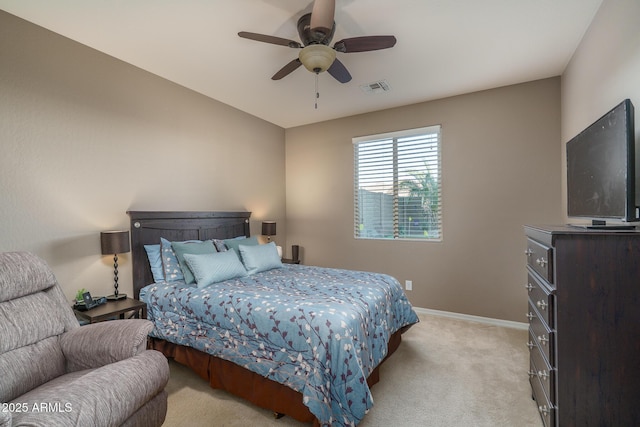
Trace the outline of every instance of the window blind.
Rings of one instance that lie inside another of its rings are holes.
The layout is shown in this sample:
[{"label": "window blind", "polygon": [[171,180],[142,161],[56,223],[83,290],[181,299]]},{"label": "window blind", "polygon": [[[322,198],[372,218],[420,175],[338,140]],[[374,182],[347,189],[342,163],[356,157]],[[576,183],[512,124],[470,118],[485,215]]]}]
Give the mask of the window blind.
[{"label": "window blind", "polygon": [[442,232],[440,138],[440,125],[375,136],[354,138],[354,234],[356,238],[441,240]]}]

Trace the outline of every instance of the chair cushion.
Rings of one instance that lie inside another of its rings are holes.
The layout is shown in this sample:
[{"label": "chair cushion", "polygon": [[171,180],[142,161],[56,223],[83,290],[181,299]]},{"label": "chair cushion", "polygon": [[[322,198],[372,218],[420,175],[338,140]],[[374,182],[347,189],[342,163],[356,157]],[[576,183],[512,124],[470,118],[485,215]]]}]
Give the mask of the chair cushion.
[{"label": "chair cushion", "polygon": [[110,426],[121,425],[134,413],[157,395],[162,392],[168,381],[169,371],[167,360],[160,352],[148,350],[136,356],[92,370],[79,371],[61,376],[19,397],[14,401],[29,409],[27,412],[12,413],[13,425],[56,426]]},{"label": "chair cushion", "polygon": [[55,277],[45,262],[37,256],[27,252],[5,252],[0,255],[0,302],[6,301],[53,287],[56,283]]},{"label": "chair cushion", "polygon": [[[64,325],[55,310],[51,310],[51,301],[43,291],[33,294],[0,303],[0,337],[0,354],[21,347],[35,343],[49,337],[65,333]],[[47,313],[50,315],[35,315],[38,313]]]},{"label": "chair cushion", "polygon": [[[66,372],[65,358],[60,346],[59,337],[69,330],[79,329],[79,325],[54,278],[54,286],[42,291],[30,293],[0,303],[0,372],[2,373],[0,383],[0,401],[6,402]],[[12,286],[16,284],[0,276],[1,286]],[[18,272],[31,271],[29,277],[36,277],[35,270],[24,268]],[[30,262],[29,257],[19,257],[20,262]],[[6,263],[0,262],[0,269],[7,270]],[[37,262],[38,268],[49,268]],[[1,261],[6,261],[4,253]]]},{"label": "chair cushion", "polygon": [[65,359],[60,347],[57,336],[53,336],[37,343],[0,354],[0,371],[1,375],[0,386],[0,402],[8,402],[29,391],[65,373]]},{"label": "chair cushion", "polygon": [[[0,383],[0,401],[6,402],[15,398],[21,394],[65,373],[66,365],[59,341],[59,336],[69,329],[79,328],[78,323],[73,317],[70,306],[60,304],[60,291],[58,285],[46,290],[30,294],[0,303],[0,364],[0,370],[3,374]],[[75,321],[75,325],[70,324]]]}]

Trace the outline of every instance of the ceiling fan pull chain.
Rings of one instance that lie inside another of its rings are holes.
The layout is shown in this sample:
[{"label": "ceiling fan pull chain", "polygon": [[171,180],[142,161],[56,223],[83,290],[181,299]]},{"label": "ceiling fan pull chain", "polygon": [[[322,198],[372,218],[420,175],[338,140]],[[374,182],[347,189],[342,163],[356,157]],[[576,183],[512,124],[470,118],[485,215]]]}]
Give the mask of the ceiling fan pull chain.
[{"label": "ceiling fan pull chain", "polygon": [[315,109],[319,108],[318,107],[318,101],[319,95],[318,84],[319,74],[320,73],[316,72],[315,81]]}]

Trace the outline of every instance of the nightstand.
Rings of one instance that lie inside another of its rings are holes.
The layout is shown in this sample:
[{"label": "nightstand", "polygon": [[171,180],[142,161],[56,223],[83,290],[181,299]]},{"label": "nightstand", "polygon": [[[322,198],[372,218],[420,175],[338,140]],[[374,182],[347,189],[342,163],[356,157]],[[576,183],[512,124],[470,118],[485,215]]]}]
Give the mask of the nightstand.
[{"label": "nightstand", "polygon": [[285,258],[283,258],[281,259],[282,263],[289,264],[300,264],[301,262],[300,260],[296,260]]},{"label": "nightstand", "polygon": [[135,299],[129,298],[111,301],[89,310],[83,311],[74,310],[76,316],[87,321],[89,323],[95,323],[115,318],[125,319],[126,318],[146,318],[147,307],[145,303]]}]

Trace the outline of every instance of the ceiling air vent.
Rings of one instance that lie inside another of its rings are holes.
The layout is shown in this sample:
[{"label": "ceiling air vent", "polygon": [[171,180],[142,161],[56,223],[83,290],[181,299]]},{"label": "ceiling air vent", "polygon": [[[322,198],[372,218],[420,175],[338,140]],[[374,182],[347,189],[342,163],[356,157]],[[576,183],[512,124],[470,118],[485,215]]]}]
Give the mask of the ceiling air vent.
[{"label": "ceiling air vent", "polygon": [[385,80],[378,81],[362,85],[360,87],[365,93],[369,94],[373,94],[386,92],[391,90],[389,83]]}]

